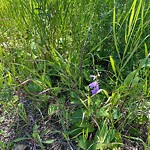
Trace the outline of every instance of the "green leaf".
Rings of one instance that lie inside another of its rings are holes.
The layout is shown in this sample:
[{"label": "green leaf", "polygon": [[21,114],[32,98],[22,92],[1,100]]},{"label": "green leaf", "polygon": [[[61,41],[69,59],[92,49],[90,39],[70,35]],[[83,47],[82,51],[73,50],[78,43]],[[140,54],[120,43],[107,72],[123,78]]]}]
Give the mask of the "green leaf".
[{"label": "green leaf", "polygon": [[117,103],[121,96],[120,93],[112,93],[111,99],[110,99],[113,106],[117,105]]},{"label": "green leaf", "polygon": [[115,137],[115,130],[113,129],[109,129],[108,134],[107,132],[106,143],[111,143]]},{"label": "green leaf", "polygon": [[0,134],[1,136],[4,132],[4,131],[0,129]]},{"label": "green leaf", "polygon": [[109,98],[109,95],[107,91],[103,89],[103,91],[107,98]]},{"label": "green leaf", "polygon": [[108,117],[109,115],[108,110],[100,109],[102,110],[97,111],[96,114],[97,117]]},{"label": "green leaf", "polygon": [[84,136],[80,136],[78,140],[77,139],[79,147],[83,149],[83,150],[87,150],[87,141],[82,137]]},{"label": "green leaf", "polygon": [[75,138],[81,134],[82,132],[82,128],[78,128],[77,126],[73,126],[73,127],[69,133],[70,136]]},{"label": "green leaf", "polygon": [[104,142],[106,139],[107,134],[109,130],[108,131],[108,126],[106,122],[106,120],[104,120],[100,126],[100,129],[97,130],[95,138],[96,141],[100,141],[100,143],[104,143]]},{"label": "green leaf", "polygon": [[120,117],[120,113],[119,109],[113,109],[113,117],[114,119],[118,119]]},{"label": "green leaf", "polygon": [[148,44],[144,43],[145,51],[145,57],[148,56],[148,50],[147,45]]},{"label": "green leaf", "polygon": [[50,144],[54,142],[54,140],[53,139],[49,139],[51,140],[42,141],[42,143],[46,144]]},{"label": "green leaf", "polygon": [[79,98],[78,99],[78,94],[76,92],[72,91],[70,92],[71,100],[71,104],[82,104]]},{"label": "green leaf", "polygon": [[60,87],[56,87],[55,86],[54,91],[55,96],[56,96],[61,92],[61,88]]},{"label": "green leaf", "polygon": [[29,120],[28,121],[28,117],[26,113],[26,108],[25,110],[24,105],[21,101],[18,105],[18,109],[19,115],[27,124]]},{"label": "green leaf", "polygon": [[124,84],[127,86],[129,86],[131,83],[133,79],[137,73],[137,70],[135,70],[129,74],[124,81]]},{"label": "green leaf", "polygon": [[6,146],[4,142],[0,141],[0,146],[1,150],[5,150]]},{"label": "green leaf", "polygon": [[116,140],[121,143],[122,143],[122,138],[120,133],[118,132],[116,132],[115,135]]},{"label": "green leaf", "polygon": [[29,92],[33,93],[37,93],[42,91],[42,87],[38,84],[36,83],[30,83],[29,85],[28,83],[28,87],[27,85]]},{"label": "green leaf", "polygon": [[140,66],[139,64],[140,68],[143,68],[150,67],[150,58],[146,58],[148,57],[145,58],[141,60],[140,61]]},{"label": "green leaf", "polygon": [[23,138],[18,138],[13,141],[15,142],[19,142],[25,140],[30,139],[32,138],[27,138],[21,137]]},{"label": "green leaf", "polygon": [[[5,120],[5,116],[1,116],[3,117],[0,117],[0,123],[4,121]],[[0,129],[0,131],[1,131],[1,130]]]},{"label": "green leaf", "polygon": [[114,73],[116,74],[115,62],[113,58],[111,57],[113,56],[110,56],[110,60],[112,68]]},{"label": "green leaf", "polygon": [[130,135],[139,137],[138,136],[140,137],[140,133],[141,134],[139,130],[133,127],[132,127],[127,131],[131,134]]},{"label": "green leaf", "polygon": [[10,72],[8,70],[8,85],[11,85],[12,83],[12,77]]},{"label": "green leaf", "polygon": [[70,121],[73,123],[77,123],[78,121],[82,121],[83,110],[82,109],[78,109],[74,112],[73,113],[71,117],[72,120]]},{"label": "green leaf", "polygon": [[58,106],[54,104],[55,105],[49,105],[48,110],[48,115],[50,116],[54,114],[54,112],[55,114],[58,109]]}]

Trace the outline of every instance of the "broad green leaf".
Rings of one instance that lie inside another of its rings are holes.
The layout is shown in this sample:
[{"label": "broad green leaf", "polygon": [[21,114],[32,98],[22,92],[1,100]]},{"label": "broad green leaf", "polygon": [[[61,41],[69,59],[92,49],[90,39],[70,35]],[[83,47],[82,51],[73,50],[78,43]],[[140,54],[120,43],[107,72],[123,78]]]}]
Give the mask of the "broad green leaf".
[{"label": "broad green leaf", "polygon": [[99,117],[109,117],[109,115],[108,110],[102,109],[98,110],[97,109],[96,116]]},{"label": "broad green leaf", "polygon": [[78,110],[74,111],[71,117],[71,122],[73,123],[77,123],[78,121],[82,121],[83,110],[81,109],[76,109]]},{"label": "broad green leaf", "polygon": [[36,93],[37,95],[37,93],[42,91],[42,88],[39,84],[35,83],[31,82],[33,83],[29,83],[27,86],[28,89],[30,93]]}]

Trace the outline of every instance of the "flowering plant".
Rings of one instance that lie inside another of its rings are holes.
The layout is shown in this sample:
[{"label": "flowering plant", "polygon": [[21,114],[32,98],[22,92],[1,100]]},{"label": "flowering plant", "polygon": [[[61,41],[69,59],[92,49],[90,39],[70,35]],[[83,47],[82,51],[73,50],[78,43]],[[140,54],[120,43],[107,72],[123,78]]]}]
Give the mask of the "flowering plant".
[{"label": "flowering plant", "polygon": [[[103,90],[101,89],[100,89],[97,81],[94,81],[93,82],[89,84],[89,87],[91,91],[92,95],[94,95],[101,92]],[[94,80],[98,77],[97,76],[91,75],[90,77],[94,78],[92,79]]]}]

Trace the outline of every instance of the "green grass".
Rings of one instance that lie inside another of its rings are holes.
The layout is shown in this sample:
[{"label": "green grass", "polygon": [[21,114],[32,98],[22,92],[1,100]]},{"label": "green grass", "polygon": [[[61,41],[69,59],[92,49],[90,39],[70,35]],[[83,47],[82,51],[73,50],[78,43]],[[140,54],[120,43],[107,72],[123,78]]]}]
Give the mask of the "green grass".
[{"label": "green grass", "polygon": [[[150,37],[149,32],[150,23],[149,19],[150,13],[150,4],[148,0],[119,1],[119,0],[114,1],[108,0],[104,1],[100,0],[32,0],[15,0],[0,0],[0,35],[0,106],[2,113],[14,114],[21,119],[25,127],[31,131],[23,131],[21,122],[15,122],[15,124],[19,124],[16,133],[16,137],[6,142],[1,139],[0,143],[1,149],[11,149],[20,142],[30,139],[35,146],[39,145],[42,150],[46,145],[50,145],[56,140],[51,137],[44,139],[45,135],[49,133],[57,134],[61,135],[62,144],[65,141],[70,149],[75,147],[79,149],[92,150],[118,149],[126,146],[124,140],[137,142],[145,150],[150,146],[149,124],[150,118],[149,105],[150,107],[150,47],[149,43]],[[88,85],[92,82],[90,75],[95,75],[102,92],[95,95],[91,95]],[[4,130],[0,129],[0,137],[4,135]],[[0,124],[3,125],[2,117],[0,115]],[[29,118],[31,112],[34,122]],[[25,132],[23,137],[18,136]],[[33,116],[37,113],[36,120]],[[49,127],[45,126],[49,122]],[[28,105],[23,101],[27,101]]]}]

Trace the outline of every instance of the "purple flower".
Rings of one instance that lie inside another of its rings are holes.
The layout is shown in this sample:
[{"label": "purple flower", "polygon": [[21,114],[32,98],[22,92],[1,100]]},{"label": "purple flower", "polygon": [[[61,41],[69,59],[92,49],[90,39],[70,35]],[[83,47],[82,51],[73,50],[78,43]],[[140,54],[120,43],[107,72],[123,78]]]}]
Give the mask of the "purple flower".
[{"label": "purple flower", "polygon": [[91,83],[90,82],[89,87],[91,90],[92,95],[93,95],[99,92],[100,91],[99,86],[97,81],[95,81]]}]

